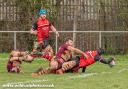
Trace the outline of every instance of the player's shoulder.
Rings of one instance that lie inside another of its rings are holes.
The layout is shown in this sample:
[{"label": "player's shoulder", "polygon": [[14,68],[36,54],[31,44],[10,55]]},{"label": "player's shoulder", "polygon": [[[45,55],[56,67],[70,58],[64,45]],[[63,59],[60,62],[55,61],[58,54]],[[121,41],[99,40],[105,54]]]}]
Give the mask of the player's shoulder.
[{"label": "player's shoulder", "polygon": [[67,44],[63,44],[64,49],[65,48],[69,47],[71,46]]},{"label": "player's shoulder", "polygon": [[51,24],[49,20],[47,19],[45,19],[45,22]]},{"label": "player's shoulder", "polygon": [[61,44],[60,48],[67,48],[69,46],[66,44]]},{"label": "player's shoulder", "polygon": [[51,22],[47,19],[44,20],[49,22]]}]

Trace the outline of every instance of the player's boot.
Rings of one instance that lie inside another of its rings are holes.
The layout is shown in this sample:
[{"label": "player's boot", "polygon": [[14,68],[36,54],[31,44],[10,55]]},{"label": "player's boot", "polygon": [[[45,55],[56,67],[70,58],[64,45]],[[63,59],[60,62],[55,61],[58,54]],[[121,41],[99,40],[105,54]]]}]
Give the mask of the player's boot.
[{"label": "player's boot", "polygon": [[109,58],[108,63],[109,66],[112,67],[116,65],[114,58],[110,57],[112,58]]}]

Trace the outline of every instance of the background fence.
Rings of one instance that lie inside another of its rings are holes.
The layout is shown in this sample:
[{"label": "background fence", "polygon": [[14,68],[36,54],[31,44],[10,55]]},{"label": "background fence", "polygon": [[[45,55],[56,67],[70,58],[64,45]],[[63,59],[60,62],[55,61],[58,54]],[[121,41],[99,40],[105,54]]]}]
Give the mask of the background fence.
[{"label": "background fence", "polygon": [[[52,44],[51,44],[53,47],[55,52],[57,52],[59,46],[63,43],[64,43],[64,39],[67,37],[75,38],[73,34],[75,33],[76,39],[72,40],[74,41],[75,48],[76,47],[84,51],[89,50],[95,50],[99,48],[104,48],[107,52],[115,54],[116,53],[121,53],[123,54],[128,51],[127,40],[124,38],[128,37],[128,31],[59,31],[60,35],[60,37],[58,38],[54,35],[53,34],[51,38],[54,38],[50,41],[52,41]],[[0,52],[7,52],[12,50],[13,49],[28,50],[32,50],[34,42],[32,35],[30,35],[29,31],[0,31],[0,34],[4,34],[0,36],[0,40],[1,42],[4,41],[4,45],[3,43],[0,44],[1,48],[0,47]],[[23,40],[19,38],[28,38],[28,35],[30,39]],[[11,38],[6,36],[6,34],[10,35],[11,37]],[[107,47],[108,45],[109,43],[109,47]],[[112,40],[115,39],[114,41]],[[25,35],[26,33],[26,37]],[[65,38],[63,38],[64,36]],[[120,41],[119,39],[120,37]],[[6,44],[5,42],[6,40]],[[107,46],[106,44],[107,42]],[[5,39],[2,39],[3,38]],[[11,42],[8,42],[9,41]],[[12,44],[9,44],[10,43]]]},{"label": "background fence", "polygon": [[[1,31],[29,31],[31,27],[32,23],[34,23],[36,20],[38,16],[38,12],[41,8],[45,8],[48,12],[47,17],[56,28],[60,31],[74,31],[74,32],[79,31],[79,33],[73,33],[71,32],[67,33],[61,33],[61,37],[58,41],[61,43],[63,39],[67,36],[73,37],[75,41],[77,48],[80,44],[82,49],[84,45],[85,47],[83,48],[90,49],[96,49],[99,45],[99,36],[100,32],[96,32],[99,31],[103,31],[101,32],[101,39],[102,37],[101,43],[100,45],[107,50],[110,50],[115,53],[126,53],[128,50],[127,43],[128,45],[128,34],[123,32],[124,31],[128,31],[128,0],[0,0],[0,31],[3,33],[0,33],[0,52],[8,52],[13,48],[13,39],[16,37],[17,44],[14,44],[14,46],[17,46],[17,48],[27,49],[27,50],[32,48],[33,40],[33,36],[25,32],[18,33],[10,32],[12,33],[5,32],[7,33]],[[112,31],[123,31],[120,33],[116,32],[117,33],[109,33]],[[102,32],[104,31],[111,31],[107,33]],[[81,32],[80,34],[80,31],[88,31],[83,33]],[[51,39],[55,41],[54,37]],[[78,42],[79,39],[81,43]],[[55,43],[53,46],[55,47]],[[93,31],[95,32],[90,32]]]}]

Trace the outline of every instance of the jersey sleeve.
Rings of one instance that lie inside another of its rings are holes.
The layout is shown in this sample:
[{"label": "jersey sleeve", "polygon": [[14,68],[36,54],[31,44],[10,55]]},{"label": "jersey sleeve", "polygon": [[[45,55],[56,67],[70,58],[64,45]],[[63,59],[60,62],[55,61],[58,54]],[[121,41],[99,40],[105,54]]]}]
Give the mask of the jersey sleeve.
[{"label": "jersey sleeve", "polygon": [[34,30],[38,30],[37,29],[38,26],[36,21],[35,23],[33,23],[32,27]]}]

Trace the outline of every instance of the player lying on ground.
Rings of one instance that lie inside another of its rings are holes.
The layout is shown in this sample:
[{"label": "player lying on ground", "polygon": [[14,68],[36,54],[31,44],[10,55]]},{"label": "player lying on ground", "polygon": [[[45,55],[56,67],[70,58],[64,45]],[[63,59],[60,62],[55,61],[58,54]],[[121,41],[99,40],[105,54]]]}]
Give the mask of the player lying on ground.
[{"label": "player lying on ground", "polygon": [[27,52],[21,52],[17,50],[16,51],[12,51],[9,58],[7,65],[7,68],[8,72],[13,72],[20,73],[21,71],[21,66],[20,66],[22,62],[22,61],[29,62],[33,61],[33,58],[30,54],[29,56]]},{"label": "player lying on ground", "polygon": [[16,50],[17,51],[12,51],[9,58],[7,65],[7,68],[8,72],[13,72],[20,73],[21,71],[21,66],[20,66],[23,60],[25,62],[30,62],[31,63],[35,58],[39,57],[44,59],[44,58],[50,61],[51,61],[51,60],[53,56],[53,50],[51,50],[50,46],[47,46],[45,50],[43,50],[43,52],[38,53],[38,56],[37,53],[35,54],[32,53],[30,54],[27,52]]},{"label": "player lying on ground", "polygon": [[79,56],[81,57],[78,56],[71,61],[65,62],[62,66],[62,68],[58,70],[58,73],[62,73],[61,74],[66,72],[70,70],[72,72],[79,72],[77,71],[81,68],[83,68],[82,72],[85,72],[85,69],[89,66],[93,64],[98,61],[104,64],[108,64],[111,68],[112,67],[115,65],[115,61],[114,58],[111,57],[108,59],[103,58],[102,55],[104,52],[104,50],[102,49],[100,49],[96,51],[88,51],[84,53],[87,55],[87,58],[83,57],[85,56]]},{"label": "player lying on ground", "polygon": [[85,57],[86,57],[86,54],[82,51],[78,49],[73,47],[73,41],[69,38],[67,39],[66,39],[65,43],[61,45],[58,51],[54,60],[50,62],[50,64],[49,68],[45,70],[41,69],[39,69],[36,73],[32,73],[32,76],[36,76],[44,74],[53,73],[54,72],[55,74],[56,70],[57,70],[61,68],[64,62],[66,62],[70,60],[71,60],[73,55],[72,56],[72,52],[76,53],[81,54]]}]

